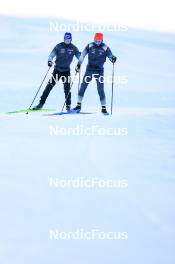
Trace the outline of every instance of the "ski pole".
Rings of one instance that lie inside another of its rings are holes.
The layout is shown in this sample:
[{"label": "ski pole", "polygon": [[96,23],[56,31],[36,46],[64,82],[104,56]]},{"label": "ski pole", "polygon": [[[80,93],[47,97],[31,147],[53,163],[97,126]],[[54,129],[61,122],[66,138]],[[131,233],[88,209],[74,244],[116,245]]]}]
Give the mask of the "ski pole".
[{"label": "ski pole", "polygon": [[49,67],[46,74],[45,75],[40,86],[39,87],[34,97],[32,102],[26,112],[27,115],[28,113],[28,112],[31,108],[31,107],[33,104],[42,86],[42,85],[44,82],[46,78],[51,67]]},{"label": "ski pole", "polygon": [[65,105],[71,91],[71,89],[74,83],[76,76],[78,72],[76,71],[74,78],[70,85],[70,88],[65,100],[61,110],[61,112],[63,112]]},{"label": "ski pole", "polygon": [[80,88],[81,76],[80,78],[81,74],[79,70],[79,75],[78,88],[78,94],[79,92]]},{"label": "ski pole", "polygon": [[112,88],[111,101],[111,116],[113,112],[113,102],[114,88],[114,62],[113,64],[112,77]]}]

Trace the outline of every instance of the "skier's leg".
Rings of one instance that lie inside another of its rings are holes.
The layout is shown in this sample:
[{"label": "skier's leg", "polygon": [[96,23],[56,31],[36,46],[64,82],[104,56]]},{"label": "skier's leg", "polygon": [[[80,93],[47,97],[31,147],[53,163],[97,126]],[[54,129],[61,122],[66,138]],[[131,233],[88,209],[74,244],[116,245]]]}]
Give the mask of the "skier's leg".
[{"label": "skier's leg", "polygon": [[92,79],[92,72],[88,71],[86,71],[84,76],[83,79],[78,95],[78,102],[79,102],[81,103],[83,99],[85,91],[86,91],[88,85]]},{"label": "skier's leg", "polygon": [[52,74],[52,76],[49,81],[45,88],[38,104],[38,105],[35,106],[31,109],[35,110],[39,110],[42,109],[43,106],[50,92],[55,85],[57,81],[58,81],[60,77],[60,73],[54,70]]},{"label": "skier's leg", "polygon": [[85,92],[89,83],[92,79],[92,75],[93,73],[89,71],[86,71],[82,81],[80,89],[78,95],[78,100],[77,105],[74,109],[73,107],[73,110],[78,111],[82,110],[81,109],[81,105],[84,95]]},{"label": "skier's leg", "polygon": [[54,70],[52,76],[49,81],[45,88],[45,90],[44,90],[42,95],[40,99],[40,104],[44,105],[45,102],[50,92],[55,85],[58,80],[60,79],[61,73],[59,72]]},{"label": "skier's leg", "polygon": [[97,86],[98,93],[99,95],[102,108],[102,113],[107,114],[108,114],[107,110],[106,109],[106,98],[104,90],[104,74],[102,71],[101,74],[100,72],[96,78]]},{"label": "skier's leg", "polygon": [[62,74],[61,78],[64,86],[64,90],[66,102],[66,109],[69,110],[70,110],[71,106],[71,96],[70,85],[71,79],[70,75],[70,71],[69,71],[62,73]]},{"label": "skier's leg", "polygon": [[106,98],[104,90],[104,75],[102,71],[101,73],[100,73],[97,75],[96,76],[97,88],[100,99],[101,104],[102,106],[106,106]]}]

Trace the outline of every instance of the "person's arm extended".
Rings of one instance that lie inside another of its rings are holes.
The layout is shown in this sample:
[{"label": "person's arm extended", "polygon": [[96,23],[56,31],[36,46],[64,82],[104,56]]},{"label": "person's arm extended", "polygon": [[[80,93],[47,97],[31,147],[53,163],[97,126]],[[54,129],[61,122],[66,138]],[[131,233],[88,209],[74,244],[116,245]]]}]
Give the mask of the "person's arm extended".
[{"label": "person's arm extended", "polygon": [[87,45],[81,54],[80,58],[79,59],[78,63],[81,67],[81,65],[83,62],[85,57],[88,53],[89,49],[89,45]]},{"label": "person's arm extended", "polygon": [[117,59],[117,57],[113,55],[109,47],[108,47],[106,51],[107,55],[107,56],[112,63],[115,63]]},{"label": "person's arm extended", "polygon": [[48,58],[48,62],[52,62],[54,58],[56,55],[56,45],[50,54]]},{"label": "person's arm extended", "polygon": [[79,60],[80,56],[81,56],[81,52],[79,51],[77,47],[75,47],[75,55],[78,60]]},{"label": "person's arm extended", "polygon": [[81,54],[79,58],[79,60],[75,69],[76,72],[79,72],[80,70],[81,65],[83,62],[86,55],[88,54],[89,50],[89,45],[87,45]]}]

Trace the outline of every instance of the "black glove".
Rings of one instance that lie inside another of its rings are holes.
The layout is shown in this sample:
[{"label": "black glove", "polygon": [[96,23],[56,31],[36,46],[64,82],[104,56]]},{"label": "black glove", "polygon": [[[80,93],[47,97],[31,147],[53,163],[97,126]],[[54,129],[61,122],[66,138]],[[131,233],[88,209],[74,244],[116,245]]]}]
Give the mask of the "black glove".
[{"label": "black glove", "polygon": [[81,65],[78,63],[75,69],[76,72],[79,72],[80,70]]},{"label": "black glove", "polygon": [[52,67],[53,63],[52,61],[48,61],[48,66],[51,67]]},{"label": "black glove", "polygon": [[112,58],[112,63],[115,63],[117,59],[117,57],[113,55]]}]

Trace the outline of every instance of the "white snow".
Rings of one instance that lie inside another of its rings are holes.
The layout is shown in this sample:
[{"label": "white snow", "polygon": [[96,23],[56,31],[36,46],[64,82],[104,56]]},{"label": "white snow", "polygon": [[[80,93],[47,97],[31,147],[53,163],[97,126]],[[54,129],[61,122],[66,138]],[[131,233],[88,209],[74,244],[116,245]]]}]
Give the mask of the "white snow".
[{"label": "white snow", "polygon": [[[115,84],[114,115],[108,117],[100,115],[100,105],[95,85],[89,85],[83,104],[83,111],[96,112],[97,114],[81,115],[49,116],[39,113],[8,115],[4,112],[23,109],[29,105],[42,78],[47,70],[47,56],[54,45],[62,39],[62,34],[54,33],[49,33],[49,22],[44,19],[22,19],[1,17],[0,56],[1,79],[0,84],[1,103],[0,108],[1,114],[0,137],[1,141],[0,164],[0,263],[7,264],[70,263],[81,264],[89,263],[94,264],[98,263],[123,264],[135,263],[150,264],[173,264],[175,260],[174,248],[175,230],[175,205],[174,201],[175,183],[175,154],[174,147],[175,109],[174,104],[175,94],[174,89],[175,73],[175,36],[170,34],[163,34],[132,30],[125,33],[106,33],[105,39],[119,59],[114,73],[128,77],[128,81],[125,85]],[[49,230],[72,231],[83,229],[87,231],[95,229],[105,232],[127,232],[128,240],[50,240]],[[79,177],[86,179],[97,178],[103,180],[127,181],[128,188],[97,188],[93,189],[83,188],[56,188],[48,186],[51,179],[75,180]],[[82,135],[50,135],[50,127],[68,129],[78,127],[85,128],[103,128],[103,130],[122,128],[127,129],[128,135],[108,136],[96,135],[92,136]],[[56,108],[59,112],[64,101],[62,85],[61,83],[54,88],[47,101],[46,107]],[[91,41],[92,33],[74,33],[74,41],[82,50],[87,43]],[[110,105],[111,85],[107,83],[106,90],[108,105]],[[111,74],[112,66],[108,61],[105,68],[105,76]],[[76,84],[73,88],[73,105],[75,105],[77,89]],[[75,59],[72,68],[72,75],[76,63]]]}]

